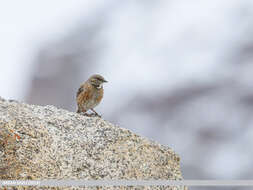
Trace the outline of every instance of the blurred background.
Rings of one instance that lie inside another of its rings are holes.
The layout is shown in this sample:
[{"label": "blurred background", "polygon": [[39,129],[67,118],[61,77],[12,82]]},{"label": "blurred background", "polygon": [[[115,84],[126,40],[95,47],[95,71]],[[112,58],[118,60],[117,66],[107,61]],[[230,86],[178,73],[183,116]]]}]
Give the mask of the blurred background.
[{"label": "blurred background", "polygon": [[0,2],[0,21],[1,25],[0,36],[0,96],[6,99],[15,99],[33,104],[46,105],[51,104],[72,111],[76,111],[75,96],[80,84],[95,72],[102,75],[110,82],[104,85],[105,93],[103,101],[96,109],[107,120],[174,149],[181,156],[181,168],[185,179],[253,179],[253,116],[253,109],[253,0],[211,0],[207,1],[195,0],[161,0],[119,1],[81,0],[69,1],[57,0],[31,1],[9,1]]}]

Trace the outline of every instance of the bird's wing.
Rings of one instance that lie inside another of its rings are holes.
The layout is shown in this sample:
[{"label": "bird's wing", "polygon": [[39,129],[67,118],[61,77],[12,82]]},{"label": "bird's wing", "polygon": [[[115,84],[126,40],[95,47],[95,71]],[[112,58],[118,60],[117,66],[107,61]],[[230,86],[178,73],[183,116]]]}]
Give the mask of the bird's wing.
[{"label": "bird's wing", "polygon": [[76,95],[77,101],[81,103],[82,101],[82,103],[91,98],[92,98],[92,93],[91,86],[89,84],[85,83],[84,84],[80,86]]},{"label": "bird's wing", "polygon": [[84,90],[84,85],[81,85],[76,94],[76,99]]}]

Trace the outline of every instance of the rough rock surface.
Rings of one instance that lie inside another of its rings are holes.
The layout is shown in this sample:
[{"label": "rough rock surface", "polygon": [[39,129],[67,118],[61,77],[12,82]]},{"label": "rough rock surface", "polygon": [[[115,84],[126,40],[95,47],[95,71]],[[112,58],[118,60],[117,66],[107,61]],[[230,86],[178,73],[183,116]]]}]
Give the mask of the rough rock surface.
[{"label": "rough rock surface", "polygon": [[[139,136],[127,130],[114,125],[98,117],[88,117],[51,106],[43,106],[30,105],[13,101],[7,101],[0,98],[0,176],[2,180],[11,179],[15,179],[24,180],[29,179],[33,180],[44,179],[178,179],[182,179],[179,162],[179,156],[169,148]],[[186,187],[166,187],[162,186],[150,187],[121,187],[78,187],[81,189],[183,189]],[[58,188],[61,189],[71,189],[75,187]],[[24,187],[27,188],[36,188],[34,187]],[[42,189],[46,187],[39,187]]]}]

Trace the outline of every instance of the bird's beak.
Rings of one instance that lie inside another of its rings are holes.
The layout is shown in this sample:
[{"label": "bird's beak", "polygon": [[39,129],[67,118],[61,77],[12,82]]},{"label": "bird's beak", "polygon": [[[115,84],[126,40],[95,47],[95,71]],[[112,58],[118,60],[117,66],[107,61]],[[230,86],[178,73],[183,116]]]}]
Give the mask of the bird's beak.
[{"label": "bird's beak", "polygon": [[104,79],[103,82],[105,83],[109,82],[108,81]]}]

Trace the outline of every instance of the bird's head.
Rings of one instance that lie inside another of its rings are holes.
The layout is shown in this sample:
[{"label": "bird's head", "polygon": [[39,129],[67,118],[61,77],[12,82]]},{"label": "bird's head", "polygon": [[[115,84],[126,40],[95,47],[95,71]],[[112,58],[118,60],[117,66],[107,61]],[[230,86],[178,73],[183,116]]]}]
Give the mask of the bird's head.
[{"label": "bird's head", "polygon": [[99,89],[100,88],[102,88],[103,84],[103,83],[107,82],[109,82],[105,80],[103,76],[96,74],[94,75],[92,75],[88,80],[90,83],[91,84],[95,87]]}]

